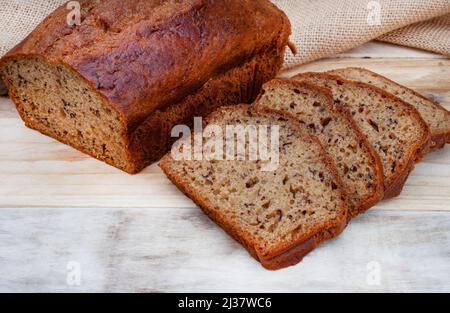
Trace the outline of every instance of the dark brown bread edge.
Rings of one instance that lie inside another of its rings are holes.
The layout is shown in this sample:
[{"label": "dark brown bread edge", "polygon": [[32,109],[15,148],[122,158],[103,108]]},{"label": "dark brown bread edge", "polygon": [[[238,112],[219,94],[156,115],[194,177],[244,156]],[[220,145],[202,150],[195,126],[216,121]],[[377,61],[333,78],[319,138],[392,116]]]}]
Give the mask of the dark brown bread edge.
[{"label": "dark brown bread edge", "polygon": [[310,72],[306,73],[301,73],[291,78],[301,80],[305,77],[316,77],[318,76],[335,81],[339,84],[344,84],[369,89],[376,93],[378,93],[385,97],[397,102],[399,106],[403,106],[408,111],[409,111],[414,118],[421,127],[423,131],[423,137],[418,139],[416,145],[410,150],[403,167],[400,167],[393,176],[394,178],[390,184],[385,181],[385,188],[384,199],[388,199],[400,195],[406,181],[413,169],[416,162],[420,161],[429,149],[431,142],[431,134],[427,123],[423,119],[419,113],[414,107],[395,96],[381,89],[369,84],[347,80],[339,76],[325,73],[319,73]]},{"label": "dark brown bread edge", "polygon": [[[332,110],[334,109],[341,114],[343,118],[347,120],[354,130],[359,136],[371,157],[374,171],[376,189],[364,202],[360,203],[356,211],[349,210],[349,219],[351,219],[366,211],[383,199],[384,195],[384,179],[382,163],[379,156],[367,139],[366,135],[363,133],[358,125],[352,117],[350,112],[347,108],[336,106],[335,107],[332,92],[327,88],[323,87],[307,82],[290,79],[276,79],[271,81],[270,81],[263,85],[263,89],[271,86],[284,85],[301,88],[304,87],[313,90],[315,90],[325,95],[328,99],[328,107]],[[257,104],[259,99],[262,95],[261,94],[255,102]]]},{"label": "dark brown bread edge", "polygon": [[[342,187],[342,183],[338,174],[335,166],[317,139],[311,136],[304,134],[319,144],[322,148],[322,154],[332,173],[343,196],[345,208],[345,214],[338,220],[329,222],[325,225],[319,228],[313,230],[303,238],[298,239],[295,243],[280,247],[268,255],[263,255],[257,251],[257,244],[240,232],[230,223],[218,213],[208,209],[213,206],[211,202],[188,184],[184,184],[183,180],[171,171],[170,166],[171,157],[169,152],[160,162],[160,167],[167,176],[180,190],[194,201],[205,213],[209,217],[214,221],[227,233],[246,248],[249,253],[267,269],[272,270],[276,270],[297,264],[311,251],[324,241],[339,235],[345,228],[347,224],[347,214],[346,197],[345,192]],[[290,120],[296,129],[302,134],[301,128],[297,121],[290,116],[281,112],[267,109],[257,109],[247,105],[238,105],[231,107],[223,107],[214,112],[207,118],[206,123],[210,123],[221,116],[224,110],[252,110]]]},{"label": "dark brown bread edge", "polygon": [[[450,111],[446,110],[443,106],[433,99],[428,98],[414,90],[409,88],[394,81],[386,77],[365,68],[354,67],[350,67],[345,69],[350,69],[361,70],[366,71],[395,85],[411,92],[416,96],[426,101],[431,105],[435,106],[438,110],[444,111],[449,120],[450,118]],[[450,128],[448,131],[444,131],[439,133],[431,133],[431,141],[429,151],[440,149],[444,147],[446,143],[450,143]],[[340,75],[332,70],[332,71],[327,72],[333,75]]]},{"label": "dark brown bread edge", "polygon": [[272,270],[276,270],[287,267],[295,265],[302,261],[305,256],[310,252],[319,246],[324,242],[328,240],[332,239],[340,235],[345,229],[347,225],[347,222],[343,222],[336,226],[320,232],[313,236],[301,242],[287,250],[273,257],[269,257],[264,259],[259,260],[266,269]]}]

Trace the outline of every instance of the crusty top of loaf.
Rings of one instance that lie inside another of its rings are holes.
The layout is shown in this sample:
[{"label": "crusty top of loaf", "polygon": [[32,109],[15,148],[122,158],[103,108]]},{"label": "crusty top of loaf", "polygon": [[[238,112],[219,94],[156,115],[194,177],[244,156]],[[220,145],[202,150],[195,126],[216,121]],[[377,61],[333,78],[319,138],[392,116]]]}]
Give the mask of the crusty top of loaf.
[{"label": "crusty top of loaf", "polygon": [[270,47],[277,45],[280,49],[286,45],[290,34],[290,23],[285,15],[267,0],[187,0],[183,1],[175,0],[81,0],[82,22],[80,26],[72,27],[67,24],[67,16],[70,11],[63,5],[42,22],[26,39],[6,55],[3,60],[26,55],[39,56],[50,62],[66,64],[81,75],[109,101],[122,115],[129,126],[136,125],[157,109],[179,101],[205,83],[208,79],[237,65]]}]

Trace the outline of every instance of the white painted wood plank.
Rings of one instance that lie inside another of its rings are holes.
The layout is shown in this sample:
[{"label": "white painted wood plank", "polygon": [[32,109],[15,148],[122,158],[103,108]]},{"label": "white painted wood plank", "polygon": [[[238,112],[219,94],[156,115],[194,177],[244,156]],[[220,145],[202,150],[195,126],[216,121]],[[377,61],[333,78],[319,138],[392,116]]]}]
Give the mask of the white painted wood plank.
[{"label": "white painted wood plank", "polygon": [[446,59],[446,56],[431,52],[423,50],[401,46],[388,43],[380,42],[376,41],[372,41],[350,50],[328,58],[328,59],[339,58],[403,58],[412,60],[417,59]]},{"label": "white painted wood plank", "polygon": [[[233,292],[283,292],[350,291],[362,292],[377,291],[403,292],[410,291],[450,291],[450,213],[414,212],[371,212],[354,220],[341,237],[329,242],[312,253],[299,265],[283,270],[274,272],[266,271],[242,248],[197,209],[184,210],[172,209],[147,210],[143,209],[66,209],[2,209],[0,216],[0,291],[116,291]],[[81,267],[81,286],[71,286],[66,283],[68,262],[77,262]],[[380,285],[368,285],[368,277],[371,272],[368,267],[374,263],[380,267]]]}]

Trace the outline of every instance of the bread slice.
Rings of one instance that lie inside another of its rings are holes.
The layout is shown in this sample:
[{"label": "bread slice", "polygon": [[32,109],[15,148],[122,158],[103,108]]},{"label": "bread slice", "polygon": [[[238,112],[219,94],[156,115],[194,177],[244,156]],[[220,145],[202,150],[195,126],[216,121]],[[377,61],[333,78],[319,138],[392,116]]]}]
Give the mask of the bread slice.
[{"label": "bread slice", "polygon": [[[347,216],[347,205],[344,191],[336,168],[317,139],[303,132],[297,121],[285,115],[266,109],[259,109],[246,105],[221,108],[208,118],[209,127],[220,127],[225,134],[227,127],[244,126],[242,127],[279,126],[279,165],[274,171],[263,171],[264,161],[245,158],[241,161],[231,160],[209,160],[208,156],[200,160],[186,160],[176,161],[172,154],[165,155],[160,164],[162,170],[180,189],[203,209],[207,215],[247,248],[251,255],[261,262],[264,267],[274,270],[293,265],[301,261],[304,256],[323,241],[339,234],[345,228]],[[250,150],[252,143],[246,135],[240,142],[245,144],[246,151]],[[236,153],[228,154],[237,157]]]},{"label": "bread slice", "polygon": [[331,71],[329,73],[341,76],[346,79],[370,84],[382,89],[398,97],[416,108],[430,128],[432,139],[431,149],[438,149],[443,147],[446,143],[450,143],[450,112],[435,101],[427,98],[420,94],[385,77],[363,68],[343,68]]},{"label": "bread slice", "polygon": [[399,195],[406,181],[416,162],[422,155],[424,150],[428,148],[430,141],[430,134],[428,126],[414,107],[394,96],[380,89],[368,84],[348,81],[338,76],[322,73],[305,73],[295,77],[296,80],[306,81],[330,88],[333,94],[335,104],[349,108],[353,117],[379,155],[383,166],[385,186],[385,198],[395,197]]},{"label": "bread slice", "polygon": [[256,107],[265,107],[290,113],[299,120],[304,130],[312,135],[317,136],[337,166],[343,185],[347,192],[349,205],[349,217],[351,218],[368,209],[383,199],[384,189],[383,169],[378,155],[374,150],[351,116],[350,112],[344,107],[334,105],[331,90],[304,82],[289,80],[273,80],[263,85],[263,91],[255,103]]}]

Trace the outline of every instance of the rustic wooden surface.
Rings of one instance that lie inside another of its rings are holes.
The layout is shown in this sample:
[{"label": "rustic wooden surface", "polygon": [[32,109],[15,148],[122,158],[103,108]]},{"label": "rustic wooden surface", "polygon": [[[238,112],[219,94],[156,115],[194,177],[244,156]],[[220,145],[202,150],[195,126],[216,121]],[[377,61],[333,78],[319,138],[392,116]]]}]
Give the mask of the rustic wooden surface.
[{"label": "rustic wooden surface", "polygon": [[[430,155],[417,167],[399,198],[381,203],[368,213],[354,220],[343,235],[313,252],[299,265],[282,271],[270,272],[263,269],[238,245],[209,220],[165,178],[156,164],[139,175],[130,176],[24,127],[9,99],[1,97],[0,102],[0,244],[0,291],[143,291],[216,292],[225,291],[248,292],[272,291],[277,292],[340,291],[450,291],[450,146]],[[285,72],[282,77],[305,71],[316,71],[348,66],[363,66],[386,75],[437,100],[450,110],[450,59],[433,54],[379,43],[369,43],[355,50]]]}]

